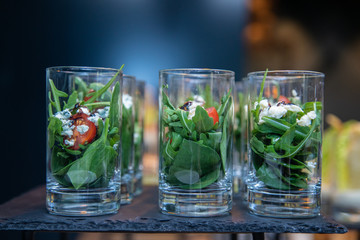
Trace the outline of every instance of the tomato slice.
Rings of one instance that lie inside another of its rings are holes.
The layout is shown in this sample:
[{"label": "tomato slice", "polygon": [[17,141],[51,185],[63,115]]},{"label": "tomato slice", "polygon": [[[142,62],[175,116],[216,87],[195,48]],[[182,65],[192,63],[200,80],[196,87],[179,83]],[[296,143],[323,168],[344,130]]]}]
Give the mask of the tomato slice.
[{"label": "tomato slice", "polygon": [[213,118],[214,126],[218,121],[219,123],[219,117],[216,109],[214,108],[216,107],[209,107],[211,108],[207,108],[206,110],[209,116],[209,117]]},{"label": "tomato slice", "polygon": [[286,97],[282,95],[280,95],[278,99],[278,102],[286,102],[284,103],[288,104],[292,102]]},{"label": "tomato slice", "polygon": [[[69,146],[68,149],[77,150],[80,148],[79,144],[84,145],[90,143],[93,141],[96,135],[96,131],[97,131],[95,124],[89,120],[88,119],[88,115],[84,113],[78,113],[69,118],[74,121],[73,125],[76,127],[73,130],[73,135],[69,138],[65,138],[64,141],[66,140],[70,141],[74,140],[74,144],[73,146]],[[83,131],[79,130],[78,126],[83,126],[82,128],[88,131]]]}]

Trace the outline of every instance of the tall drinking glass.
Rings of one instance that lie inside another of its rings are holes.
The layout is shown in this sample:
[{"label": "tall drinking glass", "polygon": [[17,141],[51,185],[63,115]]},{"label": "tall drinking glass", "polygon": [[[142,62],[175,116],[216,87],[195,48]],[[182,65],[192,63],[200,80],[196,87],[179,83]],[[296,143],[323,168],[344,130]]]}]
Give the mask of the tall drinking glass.
[{"label": "tall drinking glass", "polygon": [[135,109],[134,102],[136,101],[135,96],[136,81],[134,76],[124,75],[123,78],[122,113],[122,134],[121,139],[122,145],[122,167],[121,190],[121,204],[128,204],[132,201],[134,193],[133,179],[134,175],[134,131]]},{"label": "tall drinking glass", "polygon": [[160,71],[160,110],[159,115],[160,145],[159,188],[159,203],[162,213],[183,216],[201,217],[225,214],[231,210],[232,204],[232,148],[234,75],[233,71],[210,69],[171,69]]},{"label": "tall drinking glass", "polygon": [[234,194],[239,195],[242,200],[246,200],[246,192],[245,179],[247,175],[248,158],[247,155],[247,108],[248,110],[247,101],[247,90],[246,92],[248,81],[247,83],[247,78],[243,78],[242,81],[237,81],[235,84],[235,114],[234,137],[234,157],[233,162]]},{"label": "tall drinking glass", "polygon": [[247,179],[248,195],[248,202],[250,211],[258,215],[289,218],[317,216],[320,212],[321,172],[321,153],[323,122],[323,98],[324,74],[310,71],[271,71],[267,72],[255,72],[247,74],[250,82],[249,89],[250,98],[249,119],[249,170]]},{"label": "tall drinking glass", "polygon": [[137,196],[141,194],[143,189],[142,187],[143,169],[143,161],[144,143],[143,145],[144,139],[144,118],[145,114],[144,103],[145,83],[144,81],[136,80],[136,89],[135,93],[136,97],[135,104],[135,115],[134,138],[134,196]]},{"label": "tall drinking glass", "polygon": [[86,67],[51,67],[46,69],[47,123],[47,179],[46,188],[47,194],[46,203],[48,211],[53,214],[75,216],[89,216],[114,213],[118,211],[120,204],[120,146],[121,125],[120,127],[122,96],[122,72],[115,69]]}]

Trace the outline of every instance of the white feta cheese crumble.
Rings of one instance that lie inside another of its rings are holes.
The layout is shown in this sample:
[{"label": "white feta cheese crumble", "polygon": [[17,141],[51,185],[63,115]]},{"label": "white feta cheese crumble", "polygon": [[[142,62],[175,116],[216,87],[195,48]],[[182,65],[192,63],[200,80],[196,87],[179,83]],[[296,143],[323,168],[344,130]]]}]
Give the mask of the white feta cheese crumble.
[{"label": "white feta cheese crumble", "polygon": [[90,113],[87,107],[80,107],[77,111],[77,113],[81,112],[85,114],[90,115]]},{"label": "white feta cheese crumble", "polygon": [[76,127],[77,131],[82,135],[86,133],[89,129],[90,128],[86,125],[80,125]]},{"label": "white feta cheese crumble", "polygon": [[197,106],[199,106],[203,107],[205,103],[205,101],[201,96],[197,95],[194,96],[194,101],[192,101],[192,104],[188,107],[189,111],[188,119],[192,119],[195,115],[196,110]]},{"label": "white feta cheese crumble", "polygon": [[64,143],[65,141],[65,145],[72,146],[74,146],[75,140],[65,140]]},{"label": "white feta cheese crumble", "polygon": [[116,142],[113,146],[113,148],[116,152],[118,148],[118,144]]},{"label": "white feta cheese crumble", "polygon": [[104,107],[106,108],[100,109],[97,110],[99,117],[103,118],[104,119],[108,117],[109,115],[109,107]]},{"label": "white feta cheese crumble", "polygon": [[131,107],[132,107],[133,103],[132,97],[130,95],[126,94],[124,94],[122,98],[123,104],[127,110],[128,109]]},{"label": "white feta cheese crumble", "polygon": [[67,137],[71,138],[73,134],[73,131],[70,129],[66,129],[68,130],[63,130],[61,133],[62,136],[69,136]]},{"label": "white feta cheese crumble", "polygon": [[294,104],[286,104],[288,105],[283,105],[283,106],[287,111],[291,111],[295,113],[299,112],[303,112],[303,110],[298,106]]},{"label": "white feta cheese crumble", "polygon": [[309,126],[311,124],[311,120],[309,116],[307,115],[302,116],[300,119],[297,119],[297,124],[300,126]]},{"label": "white feta cheese crumble", "polygon": [[278,119],[282,117],[286,114],[287,110],[282,106],[284,105],[276,106],[276,105],[269,108],[268,116],[271,117],[276,118]]},{"label": "white feta cheese crumble", "polygon": [[71,114],[69,110],[67,109],[64,110],[56,113],[55,113],[54,117],[55,117],[61,120],[65,120],[69,118],[70,118]]},{"label": "white feta cheese crumble", "polygon": [[311,111],[307,113],[307,115],[311,120],[312,118],[312,120],[316,118],[316,114],[315,111]]},{"label": "white feta cheese crumble", "polygon": [[309,112],[305,115],[300,118],[300,120],[297,120],[298,125],[303,126],[310,126],[311,124],[311,120],[314,120],[316,118],[316,114],[315,111],[311,111]]},{"label": "white feta cheese crumble", "polygon": [[260,109],[264,109],[269,107],[269,102],[266,98],[265,100],[261,100],[260,103]]},{"label": "white feta cheese crumble", "polygon": [[294,88],[292,91],[292,93],[293,97],[297,97],[298,95],[297,96],[297,92]]},{"label": "white feta cheese crumble", "polygon": [[94,123],[96,127],[97,125],[98,127],[98,120],[101,118],[99,114],[98,113],[94,113],[92,116],[88,117],[88,120]]}]

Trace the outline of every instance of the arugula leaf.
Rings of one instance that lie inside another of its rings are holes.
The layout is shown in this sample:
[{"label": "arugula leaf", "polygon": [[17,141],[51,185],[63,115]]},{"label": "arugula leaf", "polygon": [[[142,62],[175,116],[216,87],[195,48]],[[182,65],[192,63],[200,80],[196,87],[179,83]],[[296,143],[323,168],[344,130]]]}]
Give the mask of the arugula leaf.
[{"label": "arugula leaf", "polygon": [[71,95],[70,95],[66,104],[65,103],[63,109],[66,110],[64,109],[69,109],[74,108],[75,104],[76,104],[78,99],[78,95],[77,91],[73,91]]},{"label": "arugula leaf", "polygon": [[57,89],[53,81],[54,80],[49,79],[50,86],[52,94],[52,96],[54,100],[52,102],[50,95],[49,96],[50,102],[54,103],[55,107],[58,113],[59,112],[61,111],[60,101],[59,98],[62,97],[68,97],[68,95],[64,92],[61,91]]},{"label": "arugula leaf", "polygon": [[49,119],[48,130],[48,140],[49,146],[51,149],[54,145],[55,141],[55,136],[57,135],[61,135],[62,129],[62,124],[61,120],[55,117],[51,116]]},{"label": "arugula leaf", "polygon": [[110,128],[114,128],[115,127],[119,129],[120,127],[120,108],[119,104],[120,90],[120,86],[119,82],[116,82],[116,83],[113,90],[111,98],[109,113]]},{"label": "arugula leaf", "polygon": [[172,110],[176,110],[175,108],[171,103],[167,95],[164,90],[165,89],[169,88],[168,87],[167,85],[163,85],[162,88],[162,101],[163,105],[168,107],[168,108]]},{"label": "arugula leaf", "polygon": [[[124,66],[123,64],[116,74],[112,77],[108,83],[101,88],[95,92],[93,94],[91,98],[86,101],[88,103],[92,103],[98,99],[102,94],[104,94],[113,83],[122,70]],[[82,105],[81,103],[80,105]]]}]

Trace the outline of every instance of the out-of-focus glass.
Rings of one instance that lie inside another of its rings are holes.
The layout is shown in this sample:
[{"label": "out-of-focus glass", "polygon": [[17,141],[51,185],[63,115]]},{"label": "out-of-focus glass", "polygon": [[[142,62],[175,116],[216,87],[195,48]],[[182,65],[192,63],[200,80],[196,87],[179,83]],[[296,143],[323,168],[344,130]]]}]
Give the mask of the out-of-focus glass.
[{"label": "out-of-focus glass", "polygon": [[135,93],[136,97],[135,102],[135,110],[134,143],[134,196],[137,196],[141,194],[143,190],[142,180],[143,178],[143,164],[144,142],[144,126],[145,106],[144,102],[145,86],[145,81],[136,80],[136,89]]},{"label": "out-of-focus glass", "polygon": [[46,203],[48,211],[52,214],[74,216],[89,216],[116,213],[120,205],[120,185],[121,181],[120,160],[121,111],[122,97],[122,72],[115,69],[86,67],[52,67],[46,69],[47,134],[47,177],[46,188],[47,194]]},{"label": "out-of-focus glass", "polygon": [[289,218],[317,216],[320,212],[321,172],[321,155],[323,120],[323,98],[324,74],[310,71],[288,71],[269,71],[265,79],[266,72],[255,72],[247,74],[250,82],[249,89],[250,98],[249,113],[249,170],[247,178],[248,202],[250,211],[258,215]]},{"label": "out-of-focus glass", "polygon": [[246,201],[246,186],[245,182],[247,174],[248,163],[247,148],[247,108],[248,110],[247,101],[248,97],[246,89],[247,87],[247,78],[243,78],[242,81],[237,81],[235,84],[235,113],[234,136],[234,157],[233,162],[234,194],[239,195],[242,200]]},{"label": "out-of-focus glass", "polygon": [[232,206],[232,154],[233,112],[234,72],[225,70],[205,69],[172,69],[160,71],[160,96],[159,103],[160,107],[159,122],[160,145],[159,188],[159,202],[162,213],[183,216],[191,216],[195,217],[220,215],[228,213]]},{"label": "out-of-focus glass", "polygon": [[122,167],[121,190],[121,204],[129,204],[133,200],[134,192],[133,178],[134,176],[134,131],[135,109],[136,96],[135,94],[136,84],[136,80],[134,76],[124,75],[123,78],[122,106],[122,132],[121,139],[122,159],[121,163]]}]

